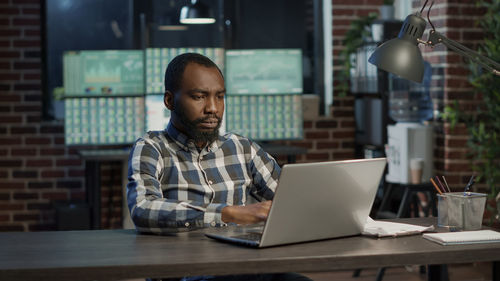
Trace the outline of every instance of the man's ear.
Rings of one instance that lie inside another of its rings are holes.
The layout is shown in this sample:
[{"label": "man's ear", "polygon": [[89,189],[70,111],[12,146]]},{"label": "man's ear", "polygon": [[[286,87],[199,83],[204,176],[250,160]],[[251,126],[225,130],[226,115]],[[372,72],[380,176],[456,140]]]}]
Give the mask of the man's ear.
[{"label": "man's ear", "polygon": [[164,95],[164,103],[167,108],[172,111],[174,108],[174,94],[169,91],[166,91]]}]

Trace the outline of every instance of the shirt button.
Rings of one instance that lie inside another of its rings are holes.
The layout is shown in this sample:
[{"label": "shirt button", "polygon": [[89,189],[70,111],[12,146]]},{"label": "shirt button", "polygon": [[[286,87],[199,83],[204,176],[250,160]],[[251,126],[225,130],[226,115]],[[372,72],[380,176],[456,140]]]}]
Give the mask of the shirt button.
[{"label": "shirt button", "polygon": [[212,227],[215,227],[216,226],[216,222],[214,221],[213,221],[210,223]]},{"label": "shirt button", "polygon": [[214,183],[210,180],[208,182],[208,184],[212,185],[210,184]]},{"label": "shirt button", "polygon": [[189,222],[186,222],[185,225],[187,227],[191,226],[190,225]]}]

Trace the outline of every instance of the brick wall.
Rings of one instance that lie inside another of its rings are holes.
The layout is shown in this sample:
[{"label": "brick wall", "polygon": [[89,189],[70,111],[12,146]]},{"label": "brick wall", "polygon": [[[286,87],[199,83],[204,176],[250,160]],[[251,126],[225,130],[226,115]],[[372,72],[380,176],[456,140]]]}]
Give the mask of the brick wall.
[{"label": "brick wall", "polygon": [[42,99],[41,72],[41,49],[40,4],[38,0],[1,0],[0,5],[0,173],[0,231],[31,231],[53,229],[55,224],[53,203],[58,200],[80,200],[84,198],[83,180],[84,168],[75,151],[65,146],[63,136],[63,127],[61,122],[46,122],[41,120]]},{"label": "brick wall", "polygon": [[[430,62],[433,68],[433,82],[431,94],[435,104],[435,111],[442,114],[444,106],[452,105],[457,101],[461,108],[473,112],[482,102],[481,97],[476,94],[468,81],[469,72],[467,67],[468,61],[454,52],[450,51],[443,45],[439,45],[433,50],[427,47],[422,48],[426,60]],[[467,183],[472,173],[470,161],[467,157],[467,149],[466,144],[468,136],[465,126],[461,123],[453,130],[448,122],[444,122],[441,118],[437,117],[434,122],[436,139],[435,148],[435,170],[436,174],[445,176],[452,189],[461,191]],[[477,49],[477,45],[481,43],[482,31],[475,23],[486,11],[476,7],[474,0],[461,1],[449,0],[436,1],[432,9],[430,18],[437,31],[443,34],[447,37],[473,49]],[[423,2],[419,1],[413,1],[414,7],[419,10]],[[423,38],[427,38],[430,27],[429,24]],[[485,188],[478,183],[478,188]],[[428,15],[425,9],[424,16]]]}]

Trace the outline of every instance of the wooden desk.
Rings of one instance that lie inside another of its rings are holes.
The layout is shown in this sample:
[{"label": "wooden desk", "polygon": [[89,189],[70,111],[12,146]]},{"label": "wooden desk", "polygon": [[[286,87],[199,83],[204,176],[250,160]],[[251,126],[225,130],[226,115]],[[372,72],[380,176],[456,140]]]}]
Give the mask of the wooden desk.
[{"label": "wooden desk", "polygon": [[[175,277],[189,275],[211,275],[282,272],[309,272],[343,270],[350,270],[358,268],[374,268],[415,264],[466,263],[478,261],[500,261],[500,243],[452,246],[444,246],[425,240],[419,235],[395,238],[378,239],[360,236],[260,249],[252,249],[218,242],[205,237],[202,230],[168,236],[140,235],[133,230],[118,230],[0,233],[0,280],[109,280],[150,277]],[[436,220],[427,218],[400,220],[428,225]]]}]

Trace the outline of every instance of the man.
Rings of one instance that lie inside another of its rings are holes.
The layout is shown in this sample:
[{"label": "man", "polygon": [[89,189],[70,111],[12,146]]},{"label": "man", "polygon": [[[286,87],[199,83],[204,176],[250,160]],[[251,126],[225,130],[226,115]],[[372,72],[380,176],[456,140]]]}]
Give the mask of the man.
[{"label": "man", "polygon": [[[207,58],[199,54],[187,53],[178,56],[171,61],[166,70],[164,104],[171,112],[171,119],[165,131],[148,132],[143,138],[138,139],[131,153],[129,164],[129,182],[127,188],[128,204],[132,219],[138,231],[145,232],[160,233],[189,230],[194,228],[223,226],[228,223],[245,224],[256,223],[266,221],[280,172],[280,168],[276,161],[255,143],[243,137],[230,133],[220,137],[219,130],[224,110],[225,89],[223,76],[219,68]],[[214,277],[194,277],[189,280],[253,280],[310,280],[302,276],[294,274],[267,274]],[[249,195],[263,202],[247,204]]]}]

